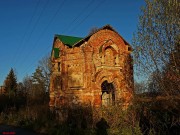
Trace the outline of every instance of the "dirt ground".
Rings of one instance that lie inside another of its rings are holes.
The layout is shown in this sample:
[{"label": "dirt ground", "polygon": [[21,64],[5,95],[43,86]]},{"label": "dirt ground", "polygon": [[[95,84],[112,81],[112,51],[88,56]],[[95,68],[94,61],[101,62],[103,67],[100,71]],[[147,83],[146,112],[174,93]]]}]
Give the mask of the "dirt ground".
[{"label": "dirt ground", "polygon": [[4,134],[15,135],[41,135],[39,134],[34,132],[26,129],[16,127],[5,125],[0,125],[0,135],[6,135]]}]

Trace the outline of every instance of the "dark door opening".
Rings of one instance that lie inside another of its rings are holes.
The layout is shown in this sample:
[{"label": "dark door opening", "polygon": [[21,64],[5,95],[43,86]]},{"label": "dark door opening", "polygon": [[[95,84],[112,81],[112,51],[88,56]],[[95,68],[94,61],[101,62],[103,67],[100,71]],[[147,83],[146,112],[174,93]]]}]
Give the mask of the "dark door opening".
[{"label": "dark door opening", "polygon": [[102,104],[103,106],[114,105],[115,103],[115,88],[113,84],[114,83],[108,83],[107,80],[105,81],[101,84],[102,95],[101,96]]}]

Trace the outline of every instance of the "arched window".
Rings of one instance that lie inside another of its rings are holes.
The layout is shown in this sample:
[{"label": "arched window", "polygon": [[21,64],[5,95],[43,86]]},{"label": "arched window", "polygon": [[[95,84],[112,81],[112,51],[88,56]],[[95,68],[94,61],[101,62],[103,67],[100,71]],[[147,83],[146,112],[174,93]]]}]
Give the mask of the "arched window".
[{"label": "arched window", "polygon": [[103,106],[114,105],[115,103],[115,88],[113,84],[112,83],[108,83],[107,80],[105,81],[101,84],[102,96],[101,95],[102,104]]}]

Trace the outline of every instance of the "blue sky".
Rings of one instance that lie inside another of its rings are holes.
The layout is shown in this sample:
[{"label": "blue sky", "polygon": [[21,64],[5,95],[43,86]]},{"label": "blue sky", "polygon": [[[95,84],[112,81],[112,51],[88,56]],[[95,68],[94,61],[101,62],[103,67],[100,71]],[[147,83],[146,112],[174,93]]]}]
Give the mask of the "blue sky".
[{"label": "blue sky", "polygon": [[138,20],[138,16],[140,13],[140,7],[144,5],[144,0],[0,0],[0,85],[2,85],[4,80],[9,72],[11,67],[15,69],[17,76],[18,81],[22,81],[23,77],[27,75],[30,75],[34,72],[39,60],[44,56],[50,53],[52,45],[54,35],[57,34],[72,35],[70,36],[84,37],[88,34],[90,29],[93,27],[97,27],[99,28],[107,24],[109,24],[122,36],[131,44],[133,32],[135,32],[137,28]]}]

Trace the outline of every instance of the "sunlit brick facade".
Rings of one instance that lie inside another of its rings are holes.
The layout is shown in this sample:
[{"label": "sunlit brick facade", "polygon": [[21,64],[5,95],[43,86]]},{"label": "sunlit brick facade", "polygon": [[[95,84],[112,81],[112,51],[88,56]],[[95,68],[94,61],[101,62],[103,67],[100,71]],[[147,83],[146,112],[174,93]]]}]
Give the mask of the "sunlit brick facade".
[{"label": "sunlit brick facade", "polygon": [[120,103],[120,100],[126,106],[129,104],[132,98],[133,88],[133,74],[132,59],[130,54],[132,49],[130,45],[110,26],[108,25],[100,29],[96,32],[84,38],[71,37],[67,36],[60,35],[56,35],[54,39],[52,52],[51,57],[52,65],[53,65],[51,78],[50,83],[50,101],[49,103],[50,107],[60,108],[62,105],[68,106],[84,104],[88,104],[97,107],[102,106],[106,106]]}]

